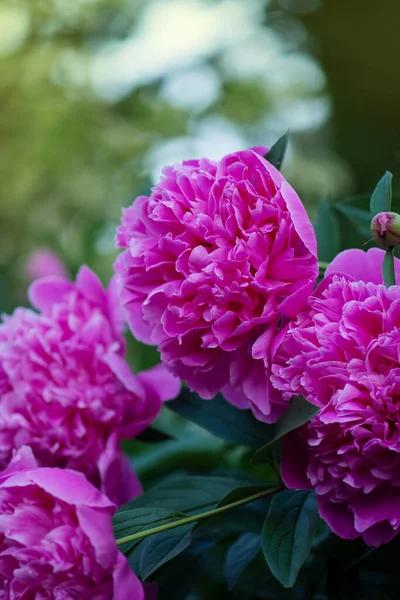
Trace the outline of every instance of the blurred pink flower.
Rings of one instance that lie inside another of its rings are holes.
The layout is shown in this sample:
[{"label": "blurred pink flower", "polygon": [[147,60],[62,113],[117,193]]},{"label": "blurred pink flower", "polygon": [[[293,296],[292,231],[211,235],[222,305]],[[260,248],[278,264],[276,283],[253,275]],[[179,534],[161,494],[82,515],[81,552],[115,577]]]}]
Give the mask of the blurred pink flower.
[{"label": "blurred pink flower", "polygon": [[[297,489],[316,489],[320,513],[335,533],[344,538],[352,539],[361,535],[368,545],[377,546],[390,540],[400,531],[400,358],[400,286],[393,286],[388,289],[382,284],[381,269],[384,251],[375,249],[365,253],[356,249],[341,253],[330,266],[327,277],[310,298],[308,310],[300,314],[281,336],[281,342],[276,350],[272,367],[272,383],[282,392],[286,401],[295,394],[303,394],[322,409],[307,425],[285,437],[282,454],[282,475],[287,486]],[[396,261],[396,272],[400,274],[400,261]]]},{"label": "blurred pink flower", "polygon": [[141,583],[130,569],[124,556],[118,552],[112,529],[112,515],[115,511],[115,506],[79,473],[70,470],[55,468],[36,468],[36,462],[29,448],[23,447],[14,457],[7,470],[0,475],[0,582],[3,598],[10,599],[34,598],[44,600],[60,599],[145,600]]},{"label": "blurred pink flower", "polygon": [[220,390],[230,402],[242,408],[251,406],[259,419],[274,421],[283,408],[280,397],[268,383],[269,347],[282,316],[293,317],[302,309],[318,275],[315,238],[312,226],[298,196],[275,168],[263,158],[267,148],[255,148],[225,156],[217,163],[204,159],[187,161],[164,169],[162,181],[154,187],[150,197],[140,196],[124,213],[116,238],[117,246],[126,250],[118,257],[116,267],[121,287],[121,298],[127,309],[130,327],[137,339],[158,346],[165,364],[204,398],[211,398]]},{"label": "blurred pink flower", "polygon": [[132,438],[148,426],[158,414],[163,400],[174,398],[179,390],[179,382],[161,364],[149,371],[134,375],[125,360],[125,344],[122,336],[123,316],[115,294],[114,280],[106,292],[97,278],[87,267],[82,267],[75,283],[56,277],[38,280],[31,285],[29,292],[31,302],[41,313],[22,308],[17,309],[12,316],[4,316],[0,331],[0,466],[4,468],[10,459],[13,449],[25,444],[31,447],[41,466],[68,467],[82,472],[117,504],[122,504],[142,491],[140,485],[120,448],[120,437]]},{"label": "blurred pink flower", "polygon": [[42,249],[35,250],[28,258],[24,266],[24,270],[29,280],[33,281],[41,277],[54,276],[68,277],[68,273],[64,264],[53,250],[46,248],[40,248]]}]

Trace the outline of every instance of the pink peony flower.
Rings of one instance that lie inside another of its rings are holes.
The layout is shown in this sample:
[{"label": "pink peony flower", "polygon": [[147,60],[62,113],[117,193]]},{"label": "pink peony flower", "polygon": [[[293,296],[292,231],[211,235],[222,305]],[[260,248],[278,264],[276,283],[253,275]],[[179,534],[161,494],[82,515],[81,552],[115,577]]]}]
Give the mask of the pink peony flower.
[{"label": "pink peony flower", "polygon": [[68,274],[66,267],[54,251],[48,248],[42,248],[33,252],[28,258],[24,266],[25,272],[29,280],[33,281],[39,278],[49,276],[59,276],[67,278]]},{"label": "pink peony flower", "polygon": [[17,309],[12,316],[5,316],[0,331],[0,468],[4,468],[10,459],[14,448],[29,444],[41,466],[67,467],[82,472],[117,504],[123,504],[141,491],[139,482],[131,471],[128,460],[120,450],[120,437],[132,438],[152,422],[159,412],[163,400],[173,398],[179,392],[179,382],[161,364],[149,371],[134,375],[125,361],[125,344],[122,335],[123,324],[113,281],[106,293],[96,276],[86,267],[82,267],[75,283],[59,278],[40,279],[31,285],[29,293],[31,302],[41,313],[22,308]]},{"label": "pink peony flower", "polygon": [[111,517],[116,507],[78,472],[57,468],[37,468],[36,462],[29,448],[23,447],[15,456],[6,471],[0,474],[0,567],[1,597],[7,600],[35,598],[42,600],[62,599],[69,600],[145,600],[141,583],[130,569],[124,556],[118,551],[113,534]]},{"label": "pink peony flower", "polygon": [[293,317],[302,309],[318,275],[315,235],[303,205],[295,192],[276,169],[262,157],[267,148],[257,148],[225,156],[218,164],[206,159],[186,161],[163,170],[163,179],[153,189],[150,197],[141,196],[125,211],[116,238],[117,246],[126,250],[118,257],[116,266],[121,286],[121,298],[128,311],[128,320],[135,337],[147,343],[157,345],[165,364],[204,398],[211,398],[220,390],[230,402],[242,408],[251,406],[260,419],[274,421],[282,409],[280,395],[273,391],[268,380],[268,349],[282,316]]},{"label": "pink peony flower", "polygon": [[[374,248],[366,253],[359,250],[352,250],[341,253],[330,266],[328,275],[310,298],[308,311],[302,312],[282,336],[274,357],[272,381],[287,400],[295,394],[301,393],[322,409],[307,425],[285,437],[282,455],[282,475],[287,486],[297,489],[316,489],[320,513],[335,533],[344,538],[353,539],[361,535],[368,545],[377,546],[390,540],[400,531],[400,322],[400,286],[385,287],[382,283],[381,269],[384,252]],[[396,261],[396,271],[400,275],[400,261]]]}]

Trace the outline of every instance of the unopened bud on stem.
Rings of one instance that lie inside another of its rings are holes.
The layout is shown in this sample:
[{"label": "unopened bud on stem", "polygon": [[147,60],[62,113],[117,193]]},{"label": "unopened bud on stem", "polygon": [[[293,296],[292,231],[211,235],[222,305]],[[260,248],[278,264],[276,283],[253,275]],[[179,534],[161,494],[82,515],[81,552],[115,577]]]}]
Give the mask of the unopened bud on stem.
[{"label": "unopened bud on stem", "polygon": [[376,214],[371,223],[371,232],[374,240],[379,246],[386,249],[395,247],[400,244],[400,215],[393,212],[382,212],[377,214]]}]

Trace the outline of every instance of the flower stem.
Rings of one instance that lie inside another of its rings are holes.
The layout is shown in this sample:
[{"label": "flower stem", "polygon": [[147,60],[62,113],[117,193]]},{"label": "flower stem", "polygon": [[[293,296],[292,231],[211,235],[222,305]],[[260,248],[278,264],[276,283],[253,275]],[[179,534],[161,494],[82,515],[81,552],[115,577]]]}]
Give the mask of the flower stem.
[{"label": "flower stem", "polygon": [[383,278],[385,286],[389,287],[396,284],[396,278],[394,262],[394,248],[389,248],[386,252],[383,260],[382,271]]},{"label": "flower stem", "polygon": [[326,270],[328,268],[329,264],[328,262],[320,261],[319,260],[318,266],[319,264],[319,269],[322,270]]},{"label": "flower stem", "polygon": [[119,545],[156,534],[188,524],[200,521],[214,516],[230,510],[237,507],[241,506],[275,493],[281,489],[281,487],[276,487],[272,488],[269,488],[257,493],[217,508],[212,510],[187,517],[159,526],[136,533],[117,540],[116,541],[117,545]]}]

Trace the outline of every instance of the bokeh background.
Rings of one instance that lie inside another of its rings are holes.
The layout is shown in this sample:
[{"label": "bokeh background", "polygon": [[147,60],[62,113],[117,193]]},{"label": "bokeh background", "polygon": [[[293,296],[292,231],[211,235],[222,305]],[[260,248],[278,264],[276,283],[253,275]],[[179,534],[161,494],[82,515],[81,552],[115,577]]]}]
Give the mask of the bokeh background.
[{"label": "bokeh background", "polygon": [[27,259],[40,248],[54,249],[73,276],[81,263],[86,262],[107,281],[115,255],[113,237],[121,208],[139,194],[147,192],[163,164],[201,155],[217,158],[229,151],[258,144],[270,145],[289,128],[291,141],[284,170],[313,215],[318,199],[337,199],[356,192],[369,192],[386,168],[400,174],[399,105],[400,72],[398,68],[400,12],[396,0],[354,0],[344,3],[326,0],[0,0],[0,310],[10,310],[18,303],[26,303]]}]

